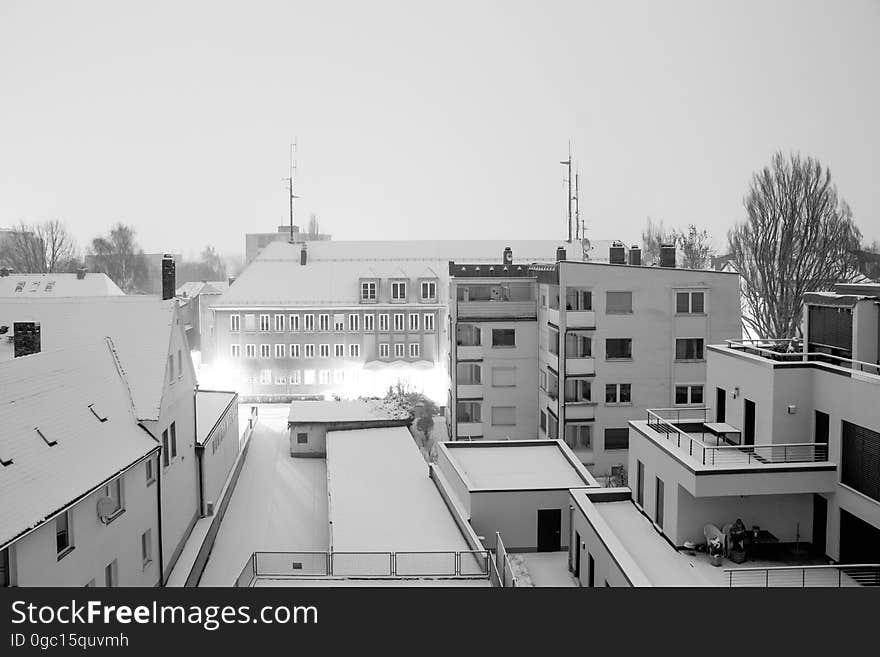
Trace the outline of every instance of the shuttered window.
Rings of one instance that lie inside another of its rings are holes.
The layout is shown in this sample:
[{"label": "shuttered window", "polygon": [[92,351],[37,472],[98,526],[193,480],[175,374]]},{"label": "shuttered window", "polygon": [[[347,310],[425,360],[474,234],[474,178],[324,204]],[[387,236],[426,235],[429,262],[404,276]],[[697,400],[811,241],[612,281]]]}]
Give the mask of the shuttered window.
[{"label": "shuttered window", "polygon": [[810,306],[808,313],[810,347],[829,347],[846,351],[851,353],[852,347],[852,310],[847,308],[816,306]]},{"label": "shuttered window", "polygon": [[879,502],[880,502],[880,433],[843,420],[842,425],[842,483]]},{"label": "shuttered window", "polygon": [[632,313],[632,292],[612,292],[610,291],[606,293],[606,314]]}]

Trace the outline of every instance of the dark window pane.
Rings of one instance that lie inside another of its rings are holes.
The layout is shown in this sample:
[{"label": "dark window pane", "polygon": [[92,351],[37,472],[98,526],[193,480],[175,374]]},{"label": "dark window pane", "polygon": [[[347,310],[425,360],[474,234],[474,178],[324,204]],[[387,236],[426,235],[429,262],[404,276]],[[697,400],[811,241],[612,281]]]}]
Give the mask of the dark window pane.
[{"label": "dark window pane", "polygon": [[626,428],[605,428],[605,450],[624,449],[628,449],[629,435],[629,430]]},{"label": "dark window pane", "polygon": [[704,292],[696,292],[691,294],[691,313],[704,313]]},{"label": "dark window pane", "polygon": [[675,404],[688,404],[688,386],[675,386]]},{"label": "dark window pane", "polygon": [[691,386],[691,404],[703,404],[703,386]]},{"label": "dark window pane", "polygon": [[680,292],[676,294],[676,313],[688,313],[690,309],[689,308],[689,293],[684,292]]}]

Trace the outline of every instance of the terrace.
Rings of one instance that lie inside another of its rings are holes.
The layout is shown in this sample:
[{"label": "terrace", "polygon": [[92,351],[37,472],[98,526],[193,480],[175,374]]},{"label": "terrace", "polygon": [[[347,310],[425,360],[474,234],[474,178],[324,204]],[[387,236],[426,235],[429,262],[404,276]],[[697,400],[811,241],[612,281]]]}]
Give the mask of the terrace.
[{"label": "terrace", "polygon": [[715,350],[729,350],[772,361],[774,366],[783,367],[813,366],[838,370],[842,369],[863,375],[874,377],[880,377],[880,364],[873,363],[846,358],[822,351],[805,351],[802,342],[795,338],[790,339],[726,340],[726,347],[710,346],[709,348]]}]

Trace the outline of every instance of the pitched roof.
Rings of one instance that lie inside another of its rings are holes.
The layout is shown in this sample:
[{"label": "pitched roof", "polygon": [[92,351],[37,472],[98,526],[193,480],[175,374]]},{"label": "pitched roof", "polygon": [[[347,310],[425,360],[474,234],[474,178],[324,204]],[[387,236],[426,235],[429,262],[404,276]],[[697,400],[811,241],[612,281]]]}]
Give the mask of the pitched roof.
[{"label": "pitched roof", "polygon": [[[237,392],[231,391],[197,390],[196,395],[196,425],[197,429],[196,440],[198,445],[203,445],[227,409],[237,397]],[[234,427],[237,432],[238,427]]]},{"label": "pitched roof", "polygon": [[[169,353],[172,331],[179,320],[176,300],[161,301],[157,296],[130,295],[114,297],[67,298],[34,300],[0,299],[0,326],[8,326],[11,330],[14,322],[33,321],[40,323],[42,351],[46,351],[92,343],[96,339],[108,336],[112,338],[131,389],[137,417],[143,420],[158,420],[165,384],[167,358]],[[4,348],[10,352],[8,343]],[[5,356],[0,352],[0,361]],[[11,358],[11,352],[4,355]]]},{"label": "pitched roof", "polygon": [[0,363],[0,460],[11,463],[0,468],[0,546],[38,525],[58,511],[156,449],[159,445],[137,424],[128,387],[106,340],[96,340],[88,347],[47,352]]},{"label": "pitched roof", "polygon": [[75,273],[25,274],[12,273],[6,276],[0,277],[0,297],[29,298],[103,296],[119,296],[124,294],[120,288],[104,273],[88,272],[82,279]]},{"label": "pitched roof", "polygon": [[193,298],[203,294],[221,294],[227,290],[229,286],[228,281],[192,281],[181,284],[177,289],[175,293],[177,297]]}]

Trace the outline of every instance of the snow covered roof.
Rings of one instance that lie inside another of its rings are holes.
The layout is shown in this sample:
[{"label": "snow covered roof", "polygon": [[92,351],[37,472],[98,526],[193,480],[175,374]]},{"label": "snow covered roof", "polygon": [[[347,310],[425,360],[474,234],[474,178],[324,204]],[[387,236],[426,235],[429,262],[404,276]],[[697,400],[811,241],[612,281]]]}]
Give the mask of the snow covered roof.
[{"label": "snow covered roof", "polygon": [[203,294],[223,294],[229,287],[228,281],[192,281],[185,283],[178,287],[175,293],[177,297],[182,297],[191,299]]},{"label": "snow covered roof", "polygon": [[154,296],[128,295],[129,296],[44,299],[0,299],[0,326],[8,326],[11,332],[14,322],[40,322],[42,351],[52,350],[91,343],[96,339],[109,336],[113,339],[123,370],[131,388],[137,417],[143,420],[158,420],[166,378],[166,368],[172,333],[179,321],[176,300],[163,301]]},{"label": "snow covered roof", "polygon": [[0,485],[0,546],[14,539],[158,448],[157,442],[137,424],[128,387],[107,341],[98,338],[89,347],[46,352],[0,363],[0,462]]},{"label": "snow covered roof", "polygon": [[370,423],[395,420],[409,420],[409,413],[399,406],[384,400],[344,400],[338,401],[326,400],[291,401],[288,422],[299,424],[313,423],[362,422],[366,425]]},{"label": "snow covered roof", "polygon": [[227,409],[237,398],[237,392],[231,391],[196,390],[196,440],[198,445],[203,445],[216,425],[221,420]]},{"label": "snow covered roof", "polygon": [[0,277],[0,297],[27,298],[103,296],[117,296],[125,294],[105,273],[86,273],[82,279],[75,273],[27,274],[20,274],[12,273],[7,276]]}]

